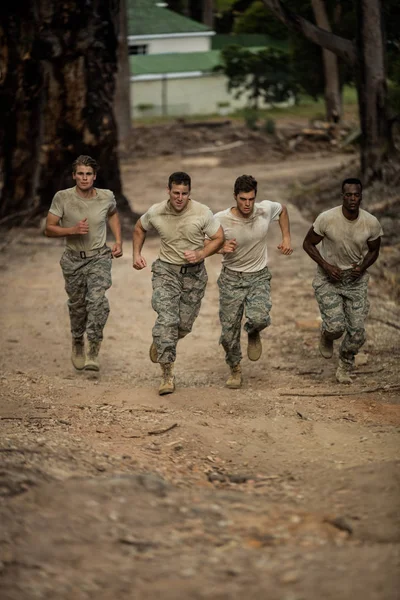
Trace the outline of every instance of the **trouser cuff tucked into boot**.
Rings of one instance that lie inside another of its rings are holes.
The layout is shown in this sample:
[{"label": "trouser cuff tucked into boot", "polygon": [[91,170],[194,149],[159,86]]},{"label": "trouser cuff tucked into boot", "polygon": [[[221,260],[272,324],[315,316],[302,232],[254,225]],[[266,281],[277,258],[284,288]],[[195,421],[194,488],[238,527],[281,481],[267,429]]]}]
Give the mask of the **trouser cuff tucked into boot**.
[{"label": "trouser cuff tucked into boot", "polygon": [[84,337],[78,338],[73,338],[72,343],[72,347],[71,360],[74,367],[78,370],[83,370],[85,366],[85,362],[86,358],[85,354]]},{"label": "trouser cuff tucked into boot", "polygon": [[159,388],[159,395],[164,395],[169,394],[174,392],[175,388],[175,378],[173,374],[174,363],[166,363],[160,365],[162,372],[162,379]]},{"label": "trouser cuff tucked into boot", "polygon": [[85,366],[85,370],[96,371],[100,371],[99,359],[98,357],[100,349],[101,343],[100,341],[97,342],[89,341],[89,346],[86,358]]},{"label": "trouser cuff tucked into boot", "polygon": [[242,377],[241,368],[240,364],[235,365],[237,366],[230,367],[231,374],[226,382],[226,387],[230,388],[231,389],[239,389],[242,385]]}]

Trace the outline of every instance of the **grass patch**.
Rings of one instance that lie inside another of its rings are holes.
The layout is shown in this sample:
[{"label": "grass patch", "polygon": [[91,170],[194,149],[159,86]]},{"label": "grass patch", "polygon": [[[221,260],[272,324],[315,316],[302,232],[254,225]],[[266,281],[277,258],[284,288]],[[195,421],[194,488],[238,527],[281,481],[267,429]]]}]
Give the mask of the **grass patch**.
[{"label": "grass patch", "polygon": [[[322,97],[315,101],[311,97],[301,94],[298,104],[285,108],[274,108],[266,110],[258,110],[258,119],[278,120],[281,118],[324,119],[325,113],[325,104]],[[221,120],[228,119],[238,122],[243,122],[247,109],[243,108],[223,117],[217,113],[204,115],[204,114],[185,116],[181,118],[187,122]],[[358,118],[358,110],[357,93],[355,88],[351,86],[345,86],[343,93],[343,109],[345,117]],[[162,116],[156,117],[138,117],[134,119],[134,124],[151,126],[175,123],[180,119],[176,116]]]}]

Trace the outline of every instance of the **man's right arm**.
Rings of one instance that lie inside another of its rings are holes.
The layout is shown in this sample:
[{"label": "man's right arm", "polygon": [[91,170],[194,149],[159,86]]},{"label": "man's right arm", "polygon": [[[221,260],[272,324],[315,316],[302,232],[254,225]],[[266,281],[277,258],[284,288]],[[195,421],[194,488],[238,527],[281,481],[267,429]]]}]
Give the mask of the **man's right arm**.
[{"label": "man's right arm", "polygon": [[320,242],[323,238],[323,236],[319,235],[314,231],[313,227],[311,227],[306,236],[303,243],[303,248],[306,253],[326,272],[330,279],[336,281],[340,281],[341,277],[341,270],[337,267],[330,264],[325,261],[316,247]]},{"label": "man's right arm", "polygon": [[46,220],[45,235],[49,237],[64,237],[74,235],[83,235],[88,233],[89,229],[88,220],[86,218],[78,222],[75,226],[67,228],[59,226],[60,217],[50,212],[49,212]]},{"label": "man's right arm", "polygon": [[145,241],[147,232],[143,227],[140,219],[138,219],[134,228],[133,235],[133,269],[140,270],[146,267],[147,263],[145,259],[141,254],[141,251]]}]

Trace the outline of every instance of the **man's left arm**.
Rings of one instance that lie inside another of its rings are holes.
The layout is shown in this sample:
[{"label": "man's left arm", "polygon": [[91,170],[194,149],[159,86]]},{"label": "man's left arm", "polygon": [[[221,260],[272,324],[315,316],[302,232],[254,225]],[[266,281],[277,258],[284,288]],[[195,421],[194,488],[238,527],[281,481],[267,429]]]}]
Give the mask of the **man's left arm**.
[{"label": "man's left arm", "polygon": [[203,260],[207,257],[218,252],[219,249],[223,246],[225,238],[222,226],[219,226],[219,228],[213,236],[209,236],[209,240],[205,247],[199,250],[188,251],[184,252],[185,259],[190,263],[195,263],[199,262]]},{"label": "man's left arm", "polygon": [[376,239],[371,241],[367,241],[368,251],[360,265],[355,265],[351,271],[351,275],[353,279],[357,279],[364,274],[367,269],[376,261],[379,255],[380,248],[381,242],[381,236]]},{"label": "man's left arm", "polygon": [[291,255],[293,252],[291,245],[290,226],[289,217],[287,209],[285,205],[282,205],[282,209],[279,215],[279,225],[281,230],[282,236],[282,241],[277,247],[281,252],[282,254],[287,255]]},{"label": "man's left arm", "polygon": [[108,222],[115,239],[115,242],[112,248],[112,254],[114,258],[122,257],[123,253],[122,248],[121,227],[118,212],[116,211],[108,215]]}]

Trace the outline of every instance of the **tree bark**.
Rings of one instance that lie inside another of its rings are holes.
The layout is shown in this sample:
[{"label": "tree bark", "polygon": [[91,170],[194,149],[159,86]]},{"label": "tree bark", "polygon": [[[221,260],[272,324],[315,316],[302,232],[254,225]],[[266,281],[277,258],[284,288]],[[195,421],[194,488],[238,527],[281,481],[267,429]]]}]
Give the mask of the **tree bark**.
[{"label": "tree bark", "polygon": [[357,0],[357,12],[358,20],[356,45],[349,41],[317,27],[298,15],[288,10],[280,0],[263,0],[264,4],[289,28],[301,33],[309,40],[333,52],[342,58],[354,68],[357,82],[360,122],[362,132],[361,151],[361,168],[365,185],[375,180],[380,180],[383,176],[383,167],[391,145],[391,132],[388,121],[387,110],[387,92],[384,56],[381,4],[380,0]]},{"label": "tree bark", "polygon": [[[337,56],[330,51],[323,48],[322,52],[324,71],[325,88],[324,93],[325,98],[326,116],[328,122],[335,123],[339,123],[341,119],[342,109],[338,60]],[[319,27],[331,33],[331,29],[326,10],[324,0],[312,0],[312,6],[316,22]]]},{"label": "tree bark", "polygon": [[203,2],[202,19],[204,24],[213,29],[214,25],[214,1],[212,0],[202,0]]},{"label": "tree bark", "polygon": [[357,80],[360,120],[363,137],[361,149],[361,164],[363,175],[367,182],[383,177],[383,165],[390,148],[391,134],[388,118],[386,77],[384,59],[384,42],[382,22],[381,4],[379,0],[358,0],[358,22],[357,43],[359,50],[359,68]]},{"label": "tree bark", "polygon": [[127,150],[126,145],[131,133],[131,118],[130,79],[129,58],[127,38],[128,37],[127,22],[127,13],[126,0],[120,0],[120,7],[118,23],[118,64],[114,105],[114,110],[117,124],[119,149],[125,151]]},{"label": "tree bark", "polygon": [[2,85],[0,89],[0,128],[3,132],[1,159],[3,186],[0,199],[0,217],[27,210],[33,216],[47,211],[55,192],[64,187],[71,187],[71,163],[80,154],[90,154],[102,165],[96,184],[106,187],[114,191],[120,209],[130,212],[129,205],[122,192],[117,151],[117,132],[113,109],[117,63],[118,0],[93,0],[83,3],[78,0],[69,0],[61,4],[48,0],[2,0],[0,34],[5,43],[1,56]]}]

